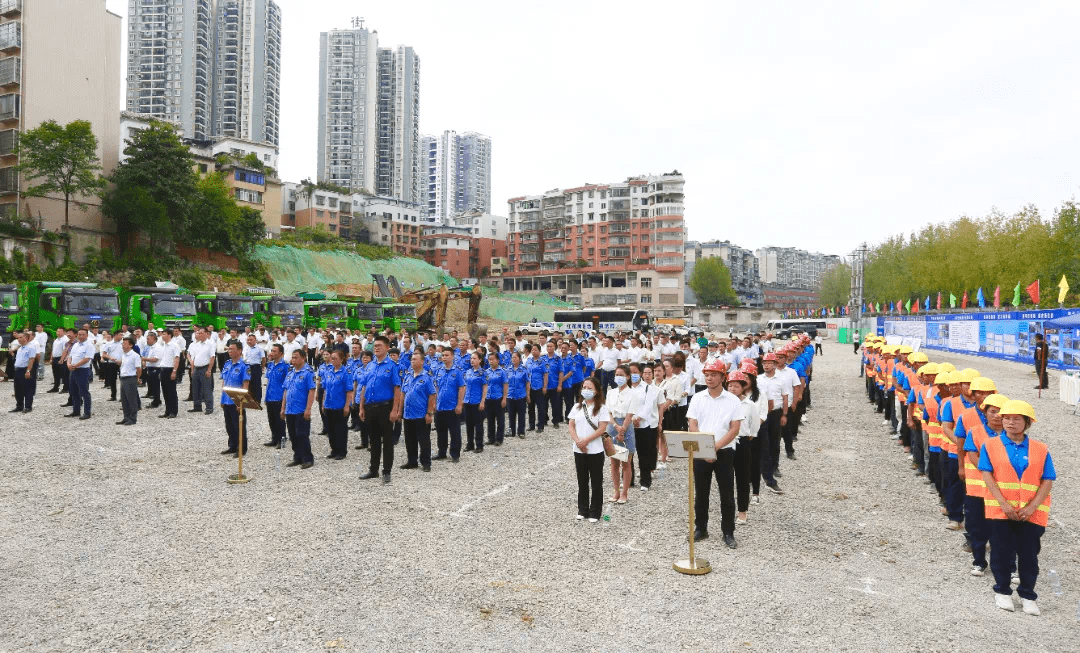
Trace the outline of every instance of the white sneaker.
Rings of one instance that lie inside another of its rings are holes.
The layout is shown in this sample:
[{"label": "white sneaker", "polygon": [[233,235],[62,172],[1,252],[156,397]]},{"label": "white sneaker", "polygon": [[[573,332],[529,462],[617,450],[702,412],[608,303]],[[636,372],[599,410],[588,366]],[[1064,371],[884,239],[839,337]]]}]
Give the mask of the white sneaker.
[{"label": "white sneaker", "polygon": [[981,567],[977,565],[972,565],[970,573],[972,576],[981,577],[985,576],[985,568]]},{"label": "white sneaker", "polygon": [[809,426],[809,424],[807,420],[805,419],[801,419],[800,424],[802,426]]},{"label": "white sneaker", "polygon": [[999,593],[995,593],[996,604],[998,608],[1011,612],[1016,610],[1011,595],[1004,595]]},{"label": "white sneaker", "polygon": [[[598,523],[599,520],[595,518],[590,518],[588,519],[589,523]],[[1011,603],[1011,598],[1010,601]]]},{"label": "white sneaker", "polygon": [[744,525],[748,524],[746,519],[737,518],[736,520],[736,524],[739,525]]},{"label": "white sneaker", "polygon": [[750,500],[751,504],[758,504],[760,503],[760,499],[758,495],[753,495]]},{"label": "white sneaker", "polygon": [[576,516],[576,520],[579,521],[583,520],[584,518],[584,516],[579,514],[577,515]]},{"label": "white sneaker", "polygon": [[1023,612],[1030,615],[1035,616],[1040,616],[1040,611],[1035,600],[1024,599],[1022,598],[1021,600]]},{"label": "white sneaker", "polygon": [[907,457],[908,459],[913,461],[914,459],[914,458],[913,454],[909,454]]},{"label": "white sneaker", "polygon": [[891,420],[885,419],[887,420],[883,420],[882,424],[883,426],[887,425],[891,425]]},{"label": "white sneaker", "polygon": [[643,492],[647,492],[649,489],[649,487],[645,486],[640,486],[640,491]]},{"label": "white sneaker", "polygon": [[662,462],[661,462],[657,464],[657,469],[664,469],[667,467],[666,463]]}]

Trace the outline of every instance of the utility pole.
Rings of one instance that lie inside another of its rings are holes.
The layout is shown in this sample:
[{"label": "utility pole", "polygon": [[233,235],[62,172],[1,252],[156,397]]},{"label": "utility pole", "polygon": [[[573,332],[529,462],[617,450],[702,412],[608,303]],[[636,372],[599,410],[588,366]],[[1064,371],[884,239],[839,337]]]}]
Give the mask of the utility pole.
[{"label": "utility pole", "polygon": [[851,285],[849,297],[849,317],[853,335],[856,331],[860,338],[865,338],[862,327],[863,294],[864,288],[864,266],[868,251],[865,241],[851,254]]}]

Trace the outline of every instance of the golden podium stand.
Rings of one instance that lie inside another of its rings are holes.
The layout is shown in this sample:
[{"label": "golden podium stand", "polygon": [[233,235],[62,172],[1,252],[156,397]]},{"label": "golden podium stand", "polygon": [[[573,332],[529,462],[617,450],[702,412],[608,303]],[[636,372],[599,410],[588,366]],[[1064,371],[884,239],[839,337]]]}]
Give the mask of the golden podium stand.
[{"label": "golden podium stand", "polygon": [[254,479],[243,474],[244,429],[245,409],[263,410],[261,404],[250,396],[248,389],[223,387],[222,391],[232,399],[238,410],[238,429],[239,433],[238,460],[238,473],[227,478],[227,484],[244,484]]},{"label": "golden podium stand", "polygon": [[665,435],[668,440],[669,453],[670,457],[683,457],[688,458],[688,528],[689,558],[677,560],[673,563],[673,569],[681,573],[691,575],[703,575],[712,571],[710,563],[704,559],[695,557],[695,545],[694,541],[695,519],[694,451],[712,451],[715,446],[715,436],[710,433],[682,432],[666,432]]}]

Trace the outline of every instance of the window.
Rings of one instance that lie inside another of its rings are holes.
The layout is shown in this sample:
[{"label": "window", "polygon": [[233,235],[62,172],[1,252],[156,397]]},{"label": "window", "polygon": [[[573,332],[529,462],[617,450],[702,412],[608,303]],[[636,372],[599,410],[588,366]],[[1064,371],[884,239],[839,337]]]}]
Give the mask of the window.
[{"label": "window", "polygon": [[208,165],[204,163],[200,164],[199,165],[199,169],[200,173],[204,174],[208,173]]},{"label": "window", "polygon": [[640,280],[642,288],[652,288],[652,277],[642,277]]},{"label": "window", "polygon": [[265,185],[265,176],[261,173],[240,169],[235,169],[234,178],[238,181],[258,185]]},{"label": "window", "polygon": [[652,304],[652,294],[641,294],[640,297],[640,303],[645,304]]},{"label": "window", "polygon": [[317,206],[324,206],[326,202],[326,197],[321,195],[316,195],[315,197]]},{"label": "window", "polygon": [[445,239],[441,239],[441,244],[444,245],[448,244],[448,243],[447,239],[443,238]]},{"label": "window", "polygon": [[257,204],[261,204],[263,200],[263,192],[237,188],[235,190],[235,196],[238,201],[240,201]]},{"label": "window", "polygon": [[323,210],[316,210],[316,217],[320,217],[318,218],[324,217],[325,213],[325,211]]}]

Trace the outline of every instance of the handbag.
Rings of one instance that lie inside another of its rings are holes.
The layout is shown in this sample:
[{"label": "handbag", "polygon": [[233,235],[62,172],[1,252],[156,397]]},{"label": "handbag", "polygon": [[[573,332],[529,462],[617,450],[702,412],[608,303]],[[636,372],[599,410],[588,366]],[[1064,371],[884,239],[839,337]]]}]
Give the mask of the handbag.
[{"label": "handbag", "polygon": [[[612,442],[611,438],[605,431],[601,436],[605,454],[610,457],[616,455],[617,453],[616,445]],[[586,405],[583,402],[580,407],[587,423],[594,431],[598,428],[597,424],[593,423],[589,416],[588,409]]]}]

